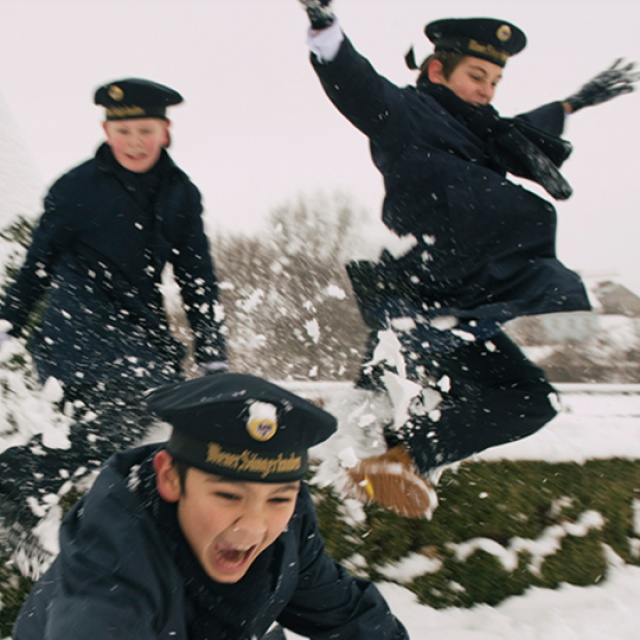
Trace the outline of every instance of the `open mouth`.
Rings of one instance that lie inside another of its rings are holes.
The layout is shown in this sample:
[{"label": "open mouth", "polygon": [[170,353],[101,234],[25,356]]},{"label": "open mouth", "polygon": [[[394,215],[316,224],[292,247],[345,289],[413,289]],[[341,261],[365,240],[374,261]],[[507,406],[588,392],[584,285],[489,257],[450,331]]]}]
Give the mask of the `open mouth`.
[{"label": "open mouth", "polygon": [[218,545],[214,553],[216,562],[221,569],[229,571],[236,570],[243,567],[252,556],[257,545],[245,546]]}]

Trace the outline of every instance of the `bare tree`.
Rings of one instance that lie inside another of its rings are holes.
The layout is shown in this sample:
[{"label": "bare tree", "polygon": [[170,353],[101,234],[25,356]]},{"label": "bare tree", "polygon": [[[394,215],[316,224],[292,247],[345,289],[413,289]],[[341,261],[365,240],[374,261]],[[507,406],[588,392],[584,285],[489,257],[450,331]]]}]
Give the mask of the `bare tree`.
[{"label": "bare tree", "polygon": [[366,333],[354,300],[344,266],[358,241],[357,229],[363,218],[346,198],[338,195],[329,200],[320,196],[314,199],[299,197],[297,201],[277,207],[270,215],[267,232],[259,238],[232,234],[218,237],[213,247],[221,283],[221,297],[224,303],[233,369],[257,373],[275,379],[317,377],[321,379],[354,379],[359,365]]}]

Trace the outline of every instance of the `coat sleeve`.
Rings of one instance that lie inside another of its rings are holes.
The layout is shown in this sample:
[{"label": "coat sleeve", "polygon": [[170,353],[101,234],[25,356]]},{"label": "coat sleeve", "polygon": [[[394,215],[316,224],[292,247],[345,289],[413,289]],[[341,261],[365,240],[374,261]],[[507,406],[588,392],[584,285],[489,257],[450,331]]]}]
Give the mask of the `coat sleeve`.
[{"label": "coat sleeve", "polygon": [[197,363],[228,360],[225,339],[222,331],[221,320],[215,316],[218,305],[218,285],[213,261],[211,257],[208,237],[204,230],[200,195],[196,187],[189,182],[190,195],[184,230],[178,243],[174,248],[172,260],[175,278],[180,288],[185,310],[193,333],[195,357]]},{"label": "coat sleeve", "polygon": [[29,318],[50,285],[58,258],[63,250],[72,242],[74,230],[70,214],[72,208],[63,194],[64,190],[59,180],[52,188],[45,199],[45,210],[34,233],[24,262],[15,280],[9,287],[0,307],[0,318],[9,321],[12,326],[10,333],[15,336],[19,336],[27,323]]},{"label": "coat sleeve", "polygon": [[536,127],[553,135],[560,136],[563,132],[566,115],[563,106],[561,102],[556,101],[537,108],[529,112],[516,116],[516,118],[521,119]]},{"label": "coat sleeve", "polygon": [[405,628],[392,614],[386,602],[372,582],[350,576],[344,568],[330,559],[325,549],[317,524],[314,507],[307,494],[308,507],[299,522],[300,572],[298,586],[292,598],[278,619],[283,626],[302,636],[318,640],[408,640],[409,636]]},{"label": "coat sleeve", "polygon": [[[108,595],[89,597],[85,595],[56,595],[48,605],[45,620],[40,611],[32,610],[27,602],[13,630],[12,640],[68,640],[72,638],[98,640],[125,640],[129,638],[137,640],[158,640],[158,633],[153,630],[150,623],[152,616],[150,612],[134,606],[135,601],[116,600]],[[33,589],[39,589],[38,584]]]},{"label": "coat sleeve", "polygon": [[151,628],[148,622],[151,613],[134,609],[129,602],[117,602],[112,599],[92,599],[84,597],[66,597],[53,600],[50,608],[49,623],[45,630],[44,640],[68,640],[72,638],[91,638],[91,640],[122,640],[128,638],[139,640],[158,640],[158,635]]},{"label": "coat sleeve", "polygon": [[329,62],[322,63],[312,54],[311,61],[326,94],[341,113],[374,143],[391,151],[396,147],[399,151],[404,146],[406,136],[399,125],[404,121],[405,106],[402,89],[377,73],[369,61],[356,51],[349,39],[345,37],[335,58]]},{"label": "coat sleeve", "polygon": [[[99,487],[98,491],[107,497],[92,501],[82,499],[71,510],[62,524],[60,538],[61,553],[48,571],[34,586],[18,618],[13,634],[14,640],[68,640],[73,638],[97,640],[159,640],[170,636],[178,640],[185,640],[184,619],[180,620],[182,593],[177,587],[182,583],[153,525],[134,510],[134,498],[124,490],[108,494],[109,487]],[[174,630],[173,634],[161,635],[163,631]]]}]

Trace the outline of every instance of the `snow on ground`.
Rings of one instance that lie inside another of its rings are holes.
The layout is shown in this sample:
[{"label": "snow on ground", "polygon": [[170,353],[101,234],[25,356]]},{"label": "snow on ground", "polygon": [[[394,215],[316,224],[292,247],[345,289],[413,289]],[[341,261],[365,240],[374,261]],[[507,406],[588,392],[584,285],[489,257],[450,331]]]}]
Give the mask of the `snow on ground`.
[{"label": "snow on ground", "polygon": [[[637,639],[639,616],[637,609],[638,590],[640,586],[640,567],[619,567],[612,569],[605,585],[589,587],[563,586],[556,590],[532,588],[522,596],[511,598],[496,607],[479,605],[471,609],[458,609],[436,610],[419,604],[412,593],[397,584],[383,583],[377,585],[394,613],[404,624],[413,640],[626,640]],[[300,637],[287,631],[287,638],[294,640]]]},{"label": "snow on ground", "polygon": [[640,585],[640,568],[627,566],[613,569],[604,585],[584,588],[566,585],[557,590],[533,588],[522,596],[510,598],[496,607],[480,605],[470,609],[435,610],[418,604],[414,595],[398,585],[387,583],[379,586],[396,616],[403,621],[413,640],[445,639],[450,640],[607,640],[626,640],[637,639],[640,619],[637,608]]}]

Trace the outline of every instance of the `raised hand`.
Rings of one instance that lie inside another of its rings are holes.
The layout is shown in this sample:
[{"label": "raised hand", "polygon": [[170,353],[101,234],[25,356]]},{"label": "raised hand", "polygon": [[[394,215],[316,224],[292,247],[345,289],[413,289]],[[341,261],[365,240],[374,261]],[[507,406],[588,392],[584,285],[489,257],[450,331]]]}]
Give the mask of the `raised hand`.
[{"label": "raised hand", "polygon": [[565,99],[563,103],[570,106],[569,112],[575,112],[584,107],[600,104],[620,95],[632,92],[634,88],[634,83],[640,79],[640,72],[634,71],[635,63],[623,64],[623,58],[618,58],[611,67],[597,75],[583,86],[579,91]]},{"label": "raised hand", "polygon": [[335,17],[330,6],[332,0],[299,0],[305,7],[313,29],[320,30],[325,29],[333,23]]}]

